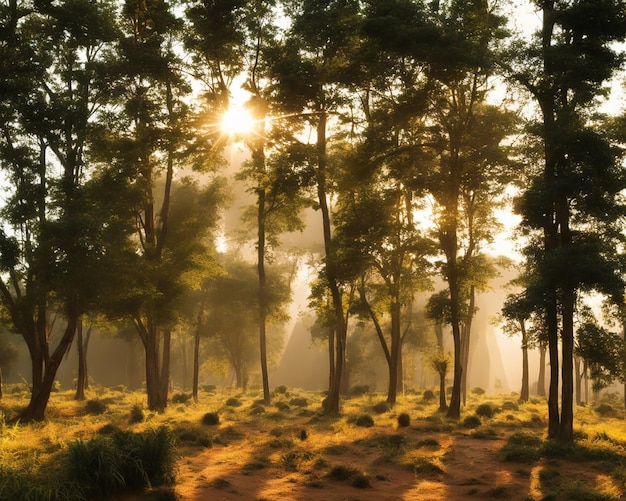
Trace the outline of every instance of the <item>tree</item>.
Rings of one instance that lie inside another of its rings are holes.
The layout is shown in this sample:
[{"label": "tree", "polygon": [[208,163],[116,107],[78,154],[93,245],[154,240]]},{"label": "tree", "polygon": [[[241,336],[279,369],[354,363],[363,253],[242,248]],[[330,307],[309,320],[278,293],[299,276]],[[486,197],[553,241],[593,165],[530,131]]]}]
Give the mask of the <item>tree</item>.
[{"label": "tree", "polygon": [[[358,2],[353,0],[334,0],[330,2],[320,2],[316,0],[296,1],[284,1],[284,11],[292,21],[283,44],[272,60],[272,73],[279,83],[274,94],[274,98],[286,115],[290,114],[301,128],[308,125],[315,131],[315,144],[297,150],[306,152],[306,161],[314,174],[317,205],[322,219],[324,250],[323,284],[329,288],[334,317],[328,345],[336,352],[331,357],[329,385],[329,392],[324,404],[324,412],[329,415],[338,415],[340,411],[340,397],[346,350],[347,328],[341,282],[335,256],[338,249],[333,239],[333,230],[329,196],[332,191],[332,164],[329,157],[329,117],[338,110],[344,98],[345,85],[356,78],[349,70],[353,68],[352,57],[358,44],[357,32],[359,7]],[[301,142],[294,135],[293,144]]]},{"label": "tree", "polygon": [[[542,146],[543,156],[541,167],[524,193],[519,204],[523,227],[535,236],[526,251],[538,268],[537,294],[544,298],[551,372],[548,406],[549,419],[548,438],[573,441],[573,388],[574,315],[577,296],[582,290],[597,290],[619,301],[623,287],[615,272],[619,229],[614,226],[624,209],[618,195],[624,187],[625,179],[619,167],[620,152],[612,144],[601,124],[592,114],[594,103],[604,92],[602,86],[620,65],[621,60],[610,45],[612,41],[623,40],[626,32],[623,2],[617,1],[580,1],[549,1],[538,3],[542,16],[542,26],[531,42],[524,47],[510,71],[512,76],[525,87],[537,103],[540,114],[537,127],[533,130]],[[559,330],[562,345],[561,406],[559,411],[559,372],[558,349]]]},{"label": "tree", "polygon": [[[244,261],[231,259],[224,262],[224,273],[212,277],[207,285],[207,302],[208,308],[205,327],[214,348],[213,358],[226,358],[235,375],[237,388],[245,390],[249,379],[249,368],[251,363],[259,358],[260,347],[252,334],[259,318],[254,312],[258,312],[258,278],[254,267]],[[290,289],[284,277],[278,269],[274,274],[268,275],[267,297],[268,301],[268,319],[277,327],[281,326],[287,317],[284,309],[290,298]],[[269,343],[271,355],[270,359],[275,359],[282,346],[282,333],[276,328]]]},{"label": "tree", "polygon": [[[113,5],[105,2],[97,4],[79,1],[59,5],[43,4],[28,6],[12,2],[9,9],[3,9],[2,60],[7,78],[3,80],[1,162],[10,184],[8,202],[3,211],[3,226],[12,232],[0,234],[2,269],[7,280],[0,283],[0,296],[16,331],[21,334],[29,350],[32,369],[32,390],[30,402],[17,418],[24,422],[43,419],[57,370],[73,339],[80,316],[97,302],[97,290],[92,281],[104,248],[99,237],[107,233],[103,223],[111,213],[90,213],[94,184],[87,154],[94,138],[91,126],[98,111],[107,102],[109,88],[103,75],[108,64],[108,49],[116,35]],[[56,346],[52,343],[49,321],[53,310],[64,317],[65,326]]]}]

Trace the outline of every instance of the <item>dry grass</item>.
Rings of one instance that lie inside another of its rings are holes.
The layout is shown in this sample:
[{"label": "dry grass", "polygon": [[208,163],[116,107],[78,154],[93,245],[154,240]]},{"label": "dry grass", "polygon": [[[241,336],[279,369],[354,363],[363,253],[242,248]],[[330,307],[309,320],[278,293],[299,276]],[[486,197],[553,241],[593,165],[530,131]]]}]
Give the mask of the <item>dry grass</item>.
[{"label": "dry grass", "polygon": [[[600,415],[593,405],[576,408],[576,450],[564,453],[542,447],[547,422],[545,401],[538,399],[518,405],[515,395],[468,395],[468,405],[463,411],[463,417],[473,415],[482,404],[488,403],[496,410],[491,417],[481,416],[479,427],[470,429],[437,413],[437,400],[426,403],[420,394],[402,395],[394,409],[379,413],[373,409],[385,396],[371,393],[344,400],[342,417],[332,419],[319,414],[323,394],[289,389],[275,393],[270,406],[261,405],[261,392],[252,390],[244,394],[225,388],[200,393],[199,403],[180,398],[161,415],[146,410],[144,395],[117,389],[98,388],[88,391],[87,400],[96,400],[105,404],[104,412],[93,414],[86,413],[86,403],[73,400],[73,391],[53,393],[45,422],[24,426],[5,424],[29,399],[27,390],[9,388],[0,404],[0,469],[7,466],[25,470],[44,465],[72,442],[91,439],[111,429],[129,430],[137,433],[164,425],[174,432],[182,459],[178,489],[185,500],[187,492],[202,482],[206,489],[233,490],[236,478],[268,476],[269,470],[302,489],[318,489],[327,485],[364,490],[351,497],[364,499],[382,483],[387,491],[400,474],[420,480],[420,489],[433,488],[432,499],[444,499],[452,494],[448,491],[437,497],[442,484],[451,483],[454,476],[465,473],[462,465],[465,443],[476,444],[476,454],[482,447],[494,462],[503,462],[503,454],[510,453],[501,471],[508,471],[513,480],[498,480],[483,486],[478,474],[468,479],[465,491],[477,496],[498,497],[498,493],[508,496],[515,490],[508,482],[514,481],[527,486],[520,500],[547,499],[560,489],[572,497],[578,491],[586,499],[620,499],[626,490],[626,424],[623,410],[614,396],[605,401],[615,409],[611,417]],[[561,472],[570,452],[589,464],[587,469],[603,469],[586,484],[580,475],[572,478]],[[214,470],[201,470],[196,460],[207,450],[221,451],[210,456]],[[375,421],[372,427],[356,426],[356,418],[367,414]],[[514,442],[521,432],[536,438],[531,451],[523,441]],[[398,415],[410,415],[410,426],[398,426]],[[218,415],[218,422],[207,425],[202,421],[208,413]],[[130,418],[139,408],[143,411],[143,420]],[[515,456],[529,459],[515,464]],[[271,492],[257,498],[273,499]],[[546,465],[546,461],[559,462],[557,466]]]}]

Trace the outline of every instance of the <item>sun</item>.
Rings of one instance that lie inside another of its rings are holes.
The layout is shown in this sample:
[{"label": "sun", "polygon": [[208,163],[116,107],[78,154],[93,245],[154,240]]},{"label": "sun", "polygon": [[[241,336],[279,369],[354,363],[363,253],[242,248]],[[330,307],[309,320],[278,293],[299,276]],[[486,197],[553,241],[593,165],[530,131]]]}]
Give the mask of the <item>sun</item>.
[{"label": "sun", "polygon": [[222,116],[221,125],[221,129],[227,134],[231,136],[246,135],[253,132],[255,125],[255,121],[248,111],[243,106],[231,106]]}]

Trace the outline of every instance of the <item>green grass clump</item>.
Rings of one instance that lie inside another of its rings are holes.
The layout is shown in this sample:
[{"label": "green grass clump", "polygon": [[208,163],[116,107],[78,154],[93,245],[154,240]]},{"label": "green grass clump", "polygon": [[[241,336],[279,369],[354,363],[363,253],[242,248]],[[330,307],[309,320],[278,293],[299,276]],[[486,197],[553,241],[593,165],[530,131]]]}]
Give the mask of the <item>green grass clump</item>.
[{"label": "green grass clump", "polygon": [[411,421],[410,418],[409,414],[405,413],[401,413],[397,418],[398,426],[401,427],[407,427],[409,426]]},{"label": "green grass clump", "polygon": [[474,429],[478,427],[482,424],[480,417],[476,415],[468,415],[470,416],[466,416],[462,422],[462,427],[470,429]]},{"label": "green grass clump", "polygon": [[537,460],[541,455],[542,440],[539,436],[525,432],[519,432],[510,436],[506,444],[502,448],[500,452],[502,460],[512,462],[531,463]]},{"label": "green grass clump", "polygon": [[231,397],[226,400],[225,405],[229,407],[239,407],[243,404],[242,403],[238,398],[234,397]]},{"label": "green grass clump", "polygon": [[388,402],[384,401],[379,401],[381,402],[378,402],[372,407],[373,411],[377,413],[378,414],[382,414],[387,412],[390,410],[390,406]]},{"label": "green grass clump", "polygon": [[358,416],[355,421],[356,426],[363,427],[370,427],[374,426],[374,421],[372,417],[366,414],[365,414]]},{"label": "green grass clump", "polygon": [[192,395],[188,393],[177,393],[172,395],[171,399],[172,403],[177,404],[184,404],[190,401],[192,397]]},{"label": "green grass clump", "polygon": [[430,402],[435,399],[435,395],[433,391],[431,390],[425,390],[423,394],[422,395],[423,400],[426,402]]},{"label": "green grass clump", "polygon": [[359,488],[366,488],[371,486],[369,476],[365,473],[356,468],[343,465],[335,465],[328,473],[326,476],[334,480],[343,481],[348,481],[353,486]]},{"label": "green grass clump", "polygon": [[98,415],[103,414],[107,410],[107,406],[105,402],[101,400],[96,399],[92,399],[87,401],[85,405],[85,412],[90,415]]},{"label": "green grass clump", "polygon": [[142,422],[145,418],[145,416],[142,408],[140,404],[135,404],[131,409],[129,419],[130,423],[137,423]]},{"label": "green grass clump", "polygon": [[216,412],[209,412],[204,414],[201,421],[203,425],[208,426],[213,426],[218,425],[220,421],[219,414]]},{"label": "green grass clump", "polygon": [[359,397],[365,395],[370,392],[370,389],[369,385],[353,385],[348,391],[348,396],[353,397]]},{"label": "green grass clump", "polygon": [[474,387],[473,389],[472,387],[471,393],[478,396],[484,395],[486,392],[483,388],[479,387]]},{"label": "green grass clump", "polygon": [[305,407],[308,405],[308,401],[306,398],[302,397],[294,397],[289,401],[289,405],[291,406],[298,407]]},{"label": "green grass clump", "polygon": [[476,415],[481,417],[490,418],[494,416],[498,412],[498,408],[493,404],[488,402],[479,405],[475,410]]}]

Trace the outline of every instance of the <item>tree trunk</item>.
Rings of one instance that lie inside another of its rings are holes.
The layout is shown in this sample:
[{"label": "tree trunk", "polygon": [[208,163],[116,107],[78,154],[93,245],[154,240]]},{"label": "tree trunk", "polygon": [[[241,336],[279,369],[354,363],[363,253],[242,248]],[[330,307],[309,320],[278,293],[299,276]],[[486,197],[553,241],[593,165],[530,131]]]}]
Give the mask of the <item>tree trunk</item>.
[{"label": "tree trunk", "polygon": [[439,411],[444,412],[448,410],[448,407],[446,395],[446,371],[440,371],[439,374]]},{"label": "tree trunk", "polygon": [[520,402],[527,402],[529,399],[529,371],[528,350],[528,346],[527,333],[525,327],[525,322],[522,320],[520,323],[521,327],[522,339],[522,384],[520,394]]},{"label": "tree trunk", "polygon": [[400,303],[394,299],[391,308],[391,346],[389,372],[389,384],[387,400],[388,404],[392,407],[396,404],[397,396],[398,378],[401,339],[400,320]]},{"label": "tree trunk", "polygon": [[461,380],[461,390],[462,404],[466,406],[467,390],[467,383],[470,365],[469,355],[470,351],[470,342],[472,322],[475,306],[475,288],[472,284],[470,288],[470,295],[468,307],[467,317],[463,324],[463,328],[461,332],[462,362],[463,370]]},{"label": "tree trunk", "polygon": [[558,437],[560,425],[560,420],[558,403],[559,369],[558,344],[557,310],[556,303],[556,298],[552,298],[547,312],[548,326],[548,346],[550,369],[550,378],[548,398],[548,439],[554,439]]},{"label": "tree trunk", "polygon": [[161,369],[159,375],[159,405],[158,412],[164,412],[167,406],[170,381],[170,370],[171,348],[171,330],[167,329],[164,333],[163,338],[163,347],[161,357],[162,358],[161,365]]},{"label": "tree trunk", "polygon": [[328,394],[324,402],[324,413],[331,416],[338,416],[340,412],[340,395],[342,386],[341,381],[344,368],[347,334],[347,325],[344,318],[342,295],[336,277],[332,236],[330,210],[328,206],[326,187],[327,182],[326,175],[327,162],[326,149],[326,125],[327,119],[326,114],[323,110],[319,110],[317,132],[317,168],[316,175],[318,202],[322,216],[324,244],[326,258],[325,273],[328,287],[331,294],[334,313],[335,355],[333,371],[331,375]]},{"label": "tree trunk", "polygon": [[[257,255],[257,267],[259,283],[258,295],[259,307],[259,330],[260,358],[263,392],[263,400],[265,405],[269,405],[271,400],[267,361],[266,318],[267,320],[267,279],[265,269],[265,240],[266,236],[265,231],[265,205],[266,191],[264,187],[258,187],[258,216],[257,220],[258,228]],[[253,152],[253,161],[258,169],[264,168],[265,159],[262,155],[259,160]]]},{"label": "tree trunk", "polygon": [[83,328],[82,315],[78,322],[76,335],[77,335],[78,364],[77,387],[74,399],[81,401],[85,399],[85,370],[86,372],[85,363],[85,357],[83,341]]},{"label": "tree trunk", "polygon": [[582,380],[583,375],[581,371],[581,362],[579,357],[574,357],[574,367],[575,389],[575,401],[577,406],[581,405],[582,401],[582,390],[581,386]]},{"label": "tree trunk", "polygon": [[55,379],[57,371],[65,354],[70,347],[75,334],[79,315],[68,315],[67,321],[67,325],[59,343],[51,356],[41,361],[45,367],[43,371],[39,371],[39,363],[33,364],[34,368],[33,376],[39,373],[41,377],[35,385],[35,380],[33,380],[33,390],[29,404],[19,415],[15,420],[24,423],[35,421],[43,421],[45,417],[45,413]]},{"label": "tree trunk", "polygon": [[545,373],[546,363],[546,350],[547,348],[545,343],[540,343],[539,348],[539,368],[537,386],[537,396],[546,397]]},{"label": "tree trunk", "polygon": [[2,400],[3,396],[3,378],[2,369],[0,366],[0,400]]},{"label": "tree trunk", "polygon": [[564,441],[571,442],[574,440],[573,431],[573,393],[574,389],[573,378],[574,325],[573,321],[575,306],[575,291],[571,290],[564,294],[562,308],[563,326],[561,334],[562,344],[562,386],[561,409],[561,419],[558,439]]},{"label": "tree trunk", "polygon": [[201,313],[198,316],[197,324],[194,336],[193,366],[192,394],[194,401],[198,402],[199,369],[199,358],[200,340],[201,318]]}]

